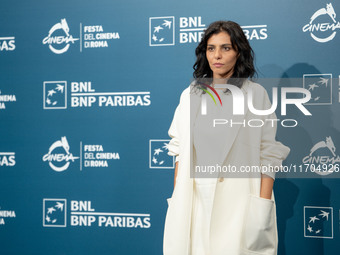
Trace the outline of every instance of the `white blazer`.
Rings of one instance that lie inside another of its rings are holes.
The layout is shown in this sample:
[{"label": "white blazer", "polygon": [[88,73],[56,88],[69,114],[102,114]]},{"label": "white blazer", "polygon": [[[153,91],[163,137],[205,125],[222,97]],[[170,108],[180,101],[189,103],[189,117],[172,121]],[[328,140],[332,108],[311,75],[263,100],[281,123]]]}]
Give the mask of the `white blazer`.
[{"label": "white blazer", "polygon": [[[263,255],[276,255],[278,242],[277,237],[276,211],[274,193],[271,200],[260,197],[261,173],[257,172],[257,178],[220,178],[216,185],[210,227],[210,239],[211,255]],[[193,153],[193,123],[190,124],[190,107],[192,112],[198,114],[200,109],[201,95],[190,92],[192,84],[182,92],[179,104],[176,109],[168,134],[172,138],[169,144],[169,155],[177,157],[179,161],[176,185],[171,197],[167,199],[168,203],[164,229],[163,250],[163,255],[190,255],[190,239],[193,187],[193,180],[190,176],[190,170],[193,171],[194,160]],[[223,158],[226,164],[238,166],[245,165],[265,165],[280,166],[291,150],[275,139],[276,133],[276,125],[272,126],[272,122],[267,122],[263,127],[254,129],[248,126],[237,125],[230,130],[230,134],[225,142],[225,147],[223,153]],[[260,85],[248,80],[241,86],[246,100],[248,91],[252,88],[253,98],[253,104],[256,109],[269,109],[271,104],[266,90]],[[232,116],[233,122],[240,122],[251,119],[276,119],[275,113],[268,116],[257,116],[250,112],[245,105],[245,114]],[[273,178],[276,176],[268,174]]]}]

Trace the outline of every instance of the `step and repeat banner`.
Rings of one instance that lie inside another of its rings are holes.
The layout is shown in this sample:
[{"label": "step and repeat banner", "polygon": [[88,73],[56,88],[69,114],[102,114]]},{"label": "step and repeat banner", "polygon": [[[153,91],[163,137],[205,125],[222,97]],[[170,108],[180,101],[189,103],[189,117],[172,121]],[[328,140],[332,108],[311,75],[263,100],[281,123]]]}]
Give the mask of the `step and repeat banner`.
[{"label": "step and repeat banner", "polygon": [[[340,138],[339,133],[340,57],[340,2],[311,0],[295,1],[219,1],[158,1],[150,0],[72,1],[6,1],[1,4],[0,13],[0,199],[0,254],[162,254],[164,224],[167,202],[173,191],[175,159],[167,154],[170,139],[168,132],[181,92],[191,83],[196,47],[208,25],[217,20],[231,20],[240,24],[255,52],[259,78],[296,78],[302,81],[298,86],[310,90],[312,98],[305,106],[312,113],[312,117],[304,116],[296,108],[286,115],[299,121],[294,129],[278,125],[277,139],[292,149],[284,164],[298,166],[305,163],[339,163]],[[315,178],[276,178],[274,190],[276,199],[279,234],[279,254],[337,254],[339,250],[339,233],[340,187],[335,170],[324,175],[315,173]],[[270,96],[273,85],[264,84]]]}]

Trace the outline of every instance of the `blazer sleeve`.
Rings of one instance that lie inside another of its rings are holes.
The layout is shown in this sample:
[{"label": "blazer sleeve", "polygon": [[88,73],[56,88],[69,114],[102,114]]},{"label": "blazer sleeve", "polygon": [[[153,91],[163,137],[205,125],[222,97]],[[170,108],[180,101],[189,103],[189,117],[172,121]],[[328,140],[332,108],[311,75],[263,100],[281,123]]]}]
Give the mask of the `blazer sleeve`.
[{"label": "blazer sleeve", "polygon": [[[268,167],[270,166],[281,169],[282,161],[286,159],[290,151],[290,148],[284,145],[280,142],[276,141],[277,121],[267,121],[264,122],[263,128],[261,134],[260,156],[261,168],[261,173],[265,174],[269,176],[275,180],[275,171],[266,171],[271,168]],[[267,92],[264,88],[264,109],[268,109],[272,106]],[[275,112],[266,117],[266,119],[272,119],[276,120],[277,118]]]},{"label": "blazer sleeve", "polygon": [[180,146],[179,127],[179,119],[181,104],[180,102],[176,109],[174,115],[172,122],[168,131],[168,135],[172,138],[169,143],[168,146],[168,155],[172,156],[176,156],[176,162],[179,161],[180,157],[179,155],[180,149],[179,145]]}]

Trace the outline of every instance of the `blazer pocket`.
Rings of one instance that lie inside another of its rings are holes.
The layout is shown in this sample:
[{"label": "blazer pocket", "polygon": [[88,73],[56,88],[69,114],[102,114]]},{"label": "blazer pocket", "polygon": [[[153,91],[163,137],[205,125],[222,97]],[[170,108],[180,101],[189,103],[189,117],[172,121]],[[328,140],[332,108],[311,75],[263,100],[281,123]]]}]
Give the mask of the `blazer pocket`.
[{"label": "blazer pocket", "polygon": [[246,210],[241,243],[241,255],[276,255],[277,249],[276,217],[275,204],[273,200],[263,198],[250,194],[249,195],[248,210]]}]

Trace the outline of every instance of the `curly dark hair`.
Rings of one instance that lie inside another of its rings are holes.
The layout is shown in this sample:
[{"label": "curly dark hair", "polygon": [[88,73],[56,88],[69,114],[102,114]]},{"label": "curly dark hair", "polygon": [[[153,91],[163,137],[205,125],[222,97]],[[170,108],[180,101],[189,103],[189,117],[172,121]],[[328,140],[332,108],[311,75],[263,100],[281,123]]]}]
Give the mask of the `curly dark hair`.
[{"label": "curly dark hair", "polygon": [[196,56],[197,58],[195,63],[193,66],[194,71],[192,76],[196,79],[203,78],[213,78],[213,73],[206,57],[207,43],[208,39],[213,35],[224,31],[228,33],[230,37],[233,49],[239,53],[239,56],[234,67],[234,71],[231,77],[230,82],[232,79],[234,85],[241,87],[244,80],[248,78],[253,78],[257,74],[254,65],[254,53],[241,27],[236,23],[232,21],[220,21],[213,22],[206,30],[200,42],[195,51]]}]

